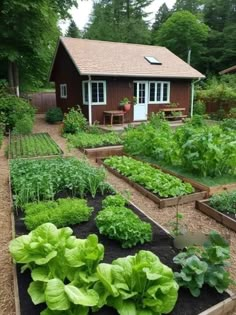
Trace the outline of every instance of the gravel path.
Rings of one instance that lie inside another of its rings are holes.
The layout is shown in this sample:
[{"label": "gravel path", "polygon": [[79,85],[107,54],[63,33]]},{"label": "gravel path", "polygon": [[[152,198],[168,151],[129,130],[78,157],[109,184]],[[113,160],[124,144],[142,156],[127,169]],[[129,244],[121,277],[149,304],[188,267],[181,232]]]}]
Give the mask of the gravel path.
[{"label": "gravel path", "polygon": [[[4,144],[0,152],[0,225],[1,229],[0,236],[0,266],[1,270],[0,275],[0,315],[15,315],[13,294],[12,267],[11,261],[8,252],[8,243],[11,237],[10,203],[8,185],[8,166],[6,158],[4,156]],[[219,232],[231,241],[231,262],[230,273],[236,282],[236,247],[233,245],[236,244],[236,233],[224,227],[194,208],[194,203],[189,204],[180,205],[179,210],[183,215],[183,222],[189,231],[200,231],[207,233],[213,229]],[[170,222],[174,221],[176,208],[174,207],[168,207],[160,210],[155,203],[142,195],[122,180],[112,174],[108,173],[107,178],[108,182],[119,192],[125,193],[128,192],[131,201],[157,222],[168,230],[170,230]],[[84,158],[84,156],[79,150],[75,149],[70,150],[65,139],[60,135],[61,125],[50,125],[44,122],[44,115],[37,115],[34,132],[48,132],[61,148],[66,155],[73,156],[80,158]],[[94,160],[90,159],[90,163],[97,166]],[[235,311],[232,315],[236,315]]]}]

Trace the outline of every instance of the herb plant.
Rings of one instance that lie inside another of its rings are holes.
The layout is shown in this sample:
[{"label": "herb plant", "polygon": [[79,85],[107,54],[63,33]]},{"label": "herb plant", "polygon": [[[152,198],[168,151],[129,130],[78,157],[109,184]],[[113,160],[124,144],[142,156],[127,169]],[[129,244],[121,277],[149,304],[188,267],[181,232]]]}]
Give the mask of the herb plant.
[{"label": "herb plant", "polygon": [[105,190],[109,189],[108,185],[104,182],[105,178],[105,173],[103,168],[98,168],[90,166],[85,160],[79,160],[75,158],[52,158],[54,159],[40,160],[23,160],[19,159],[10,161],[10,165],[11,181],[13,193],[14,204],[16,208],[22,207],[26,203],[37,201],[54,199],[55,195],[60,192],[66,191],[73,196],[79,196],[82,198],[88,193],[95,197],[96,193],[100,192],[103,194]]},{"label": "herb plant", "polygon": [[214,288],[220,293],[222,293],[233,283],[231,279],[228,271],[224,268],[228,265],[227,261],[230,257],[229,250],[229,245],[216,231],[212,231],[209,236],[209,240],[204,244],[203,248],[194,247],[189,247],[186,251],[181,253],[174,257],[174,262],[182,267],[180,272],[176,272],[175,275],[176,280],[180,286],[188,288],[193,296],[198,297],[201,289],[205,283]]},{"label": "herb plant", "polygon": [[217,210],[221,212],[227,213],[231,213],[236,214],[236,191],[233,191],[229,192],[221,192],[223,193],[213,195],[209,200],[209,205]]},{"label": "herb plant", "polygon": [[142,221],[133,211],[127,208],[120,204],[118,204],[124,201],[119,197],[115,197],[111,198],[110,195],[107,200],[105,199],[102,205],[105,205],[105,208],[99,212],[96,218],[96,224],[98,228],[100,233],[107,236],[111,239],[114,239],[120,242],[123,248],[127,248],[132,247],[140,243],[142,244],[146,242],[151,241],[152,237],[152,230],[150,224]]},{"label": "herb plant", "polygon": [[28,135],[22,136],[12,136],[10,140],[10,146],[8,149],[10,158],[30,157],[43,156],[54,155],[58,155],[62,153],[61,149],[58,146],[52,138],[46,133],[39,133],[37,134]]},{"label": "herb plant", "polygon": [[78,314],[88,314],[89,306],[97,306],[99,299],[99,294],[92,288],[98,279],[96,271],[99,262],[103,259],[104,251],[103,245],[98,243],[97,235],[89,235],[87,239],[78,239],[72,235],[72,229],[68,228],[57,229],[52,223],[47,223],[40,226],[28,234],[19,237],[11,241],[9,248],[12,256],[17,263],[23,264],[22,271],[28,268],[31,270],[31,276],[33,280],[28,288],[28,292],[34,304],[46,303],[47,309],[40,314],[55,314],[51,311],[65,311],[69,314],[75,315]]},{"label": "herb plant", "polygon": [[69,133],[73,134],[78,132],[86,130],[87,126],[87,121],[82,112],[80,106],[77,106],[77,108],[73,107],[69,109],[68,113],[65,113],[63,121],[63,125],[64,125],[63,129],[63,133]]},{"label": "herb plant", "polygon": [[178,285],[175,280],[172,270],[168,267],[160,262],[159,258],[151,252],[141,250],[134,256],[128,256],[123,258],[119,258],[113,261],[111,265],[102,263],[98,266],[97,271],[100,282],[96,283],[94,288],[99,292],[100,297],[99,306],[106,304],[115,308],[120,315],[135,314],[161,315],[170,313],[174,307],[177,300],[178,292]]},{"label": "herb plant", "polygon": [[50,222],[54,224],[59,227],[76,224],[89,220],[93,209],[87,205],[87,201],[83,199],[72,199],[69,198],[65,199],[59,199],[55,201],[42,201],[38,203],[29,203],[24,206],[25,217],[24,222],[28,230],[32,230],[44,223]]},{"label": "herb plant", "polygon": [[68,134],[66,137],[73,147],[82,148],[92,148],[106,146],[113,145],[122,144],[122,140],[120,136],[116,133],[115,132],[103,133],[99,134],[86,132],[78,132],[80,133],[72,134]]},{"label": "herb plant", "polygon": [[113,156],[106,159],[104,161],[105,164],[113,168],[123,175],[146,188],[161,197],[174,197],[189,194],[194,192],[194,188],[188,183],[183,182],[178,178],[168,174],[164,173],[158,169],[154,168],[147,163],[145,163],[136,160],[130,157],[123,156],[121,157],[117,156]]}]

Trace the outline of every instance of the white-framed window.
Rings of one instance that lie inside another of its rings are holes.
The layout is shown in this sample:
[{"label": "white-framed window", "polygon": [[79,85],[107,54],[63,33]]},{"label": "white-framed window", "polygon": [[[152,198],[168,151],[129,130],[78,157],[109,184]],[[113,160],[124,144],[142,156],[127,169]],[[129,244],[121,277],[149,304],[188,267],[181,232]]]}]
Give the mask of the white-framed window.
[{"label": "white-framed window", "polygon": [[[91,81],[91,99],[92,105],[106,105],[106,81]],[[83,104],[88,104],[88,81],[83,81]]]},{"label": "white-framed window", "polygon": [[60,84],[60,97],[63,98],[67,98],[67,84]]},{"label": "white-framed window", "polygon": [[169,103],[170,101],[170,82],[164,81],[150,81],[149,84],[149,103],[154,103],[152,104],[161,103]]}]

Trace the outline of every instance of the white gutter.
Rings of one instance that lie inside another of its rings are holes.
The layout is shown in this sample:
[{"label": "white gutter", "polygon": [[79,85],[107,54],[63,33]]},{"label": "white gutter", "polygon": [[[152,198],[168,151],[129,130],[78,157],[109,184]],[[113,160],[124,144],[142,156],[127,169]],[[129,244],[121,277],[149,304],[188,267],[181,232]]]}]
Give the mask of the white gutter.
[{"label": "white gutter", "polygon": [[192,81],[191,84],[191,97],[190,112],[190,117],[194,116],[193,115],[193,107],[194,99],[195,87],[195,83],[199,82],[201,79],[202,78],[198,78],[196,81]]},{"label": "white gutter", "polygon": [[88,84],[88,111],[89,125],[92,125],[92,99],[91,95],[92,91],[91,84],[91,77],[89,74],[88,79],[89,77]]}]

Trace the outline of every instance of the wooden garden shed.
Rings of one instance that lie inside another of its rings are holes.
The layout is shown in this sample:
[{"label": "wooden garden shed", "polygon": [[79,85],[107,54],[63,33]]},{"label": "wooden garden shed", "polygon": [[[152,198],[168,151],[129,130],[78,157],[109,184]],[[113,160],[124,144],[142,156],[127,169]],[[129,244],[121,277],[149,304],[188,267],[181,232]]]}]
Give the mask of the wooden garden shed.
[{"label": "wooden garden shed", "polygon": [[90,124],[97,121],[101,124],[104,120],[104,112],[120,110],[120,102],[123,98],[127,98],[131,101],[132,107],[125,115],[126,122],[145,121],[152,112],[157,112],[167,108],[174,103],[182,110],[182,113],[187,115],[191,112],[191,108],[194,86],[195,81],[205,77],[202,74],[164,47],[92,40],[61,37],[58,43],[50,74],[50,81],[55,81],[57,106],[61,108],[65,112],[72,106],[79,105]]}]

